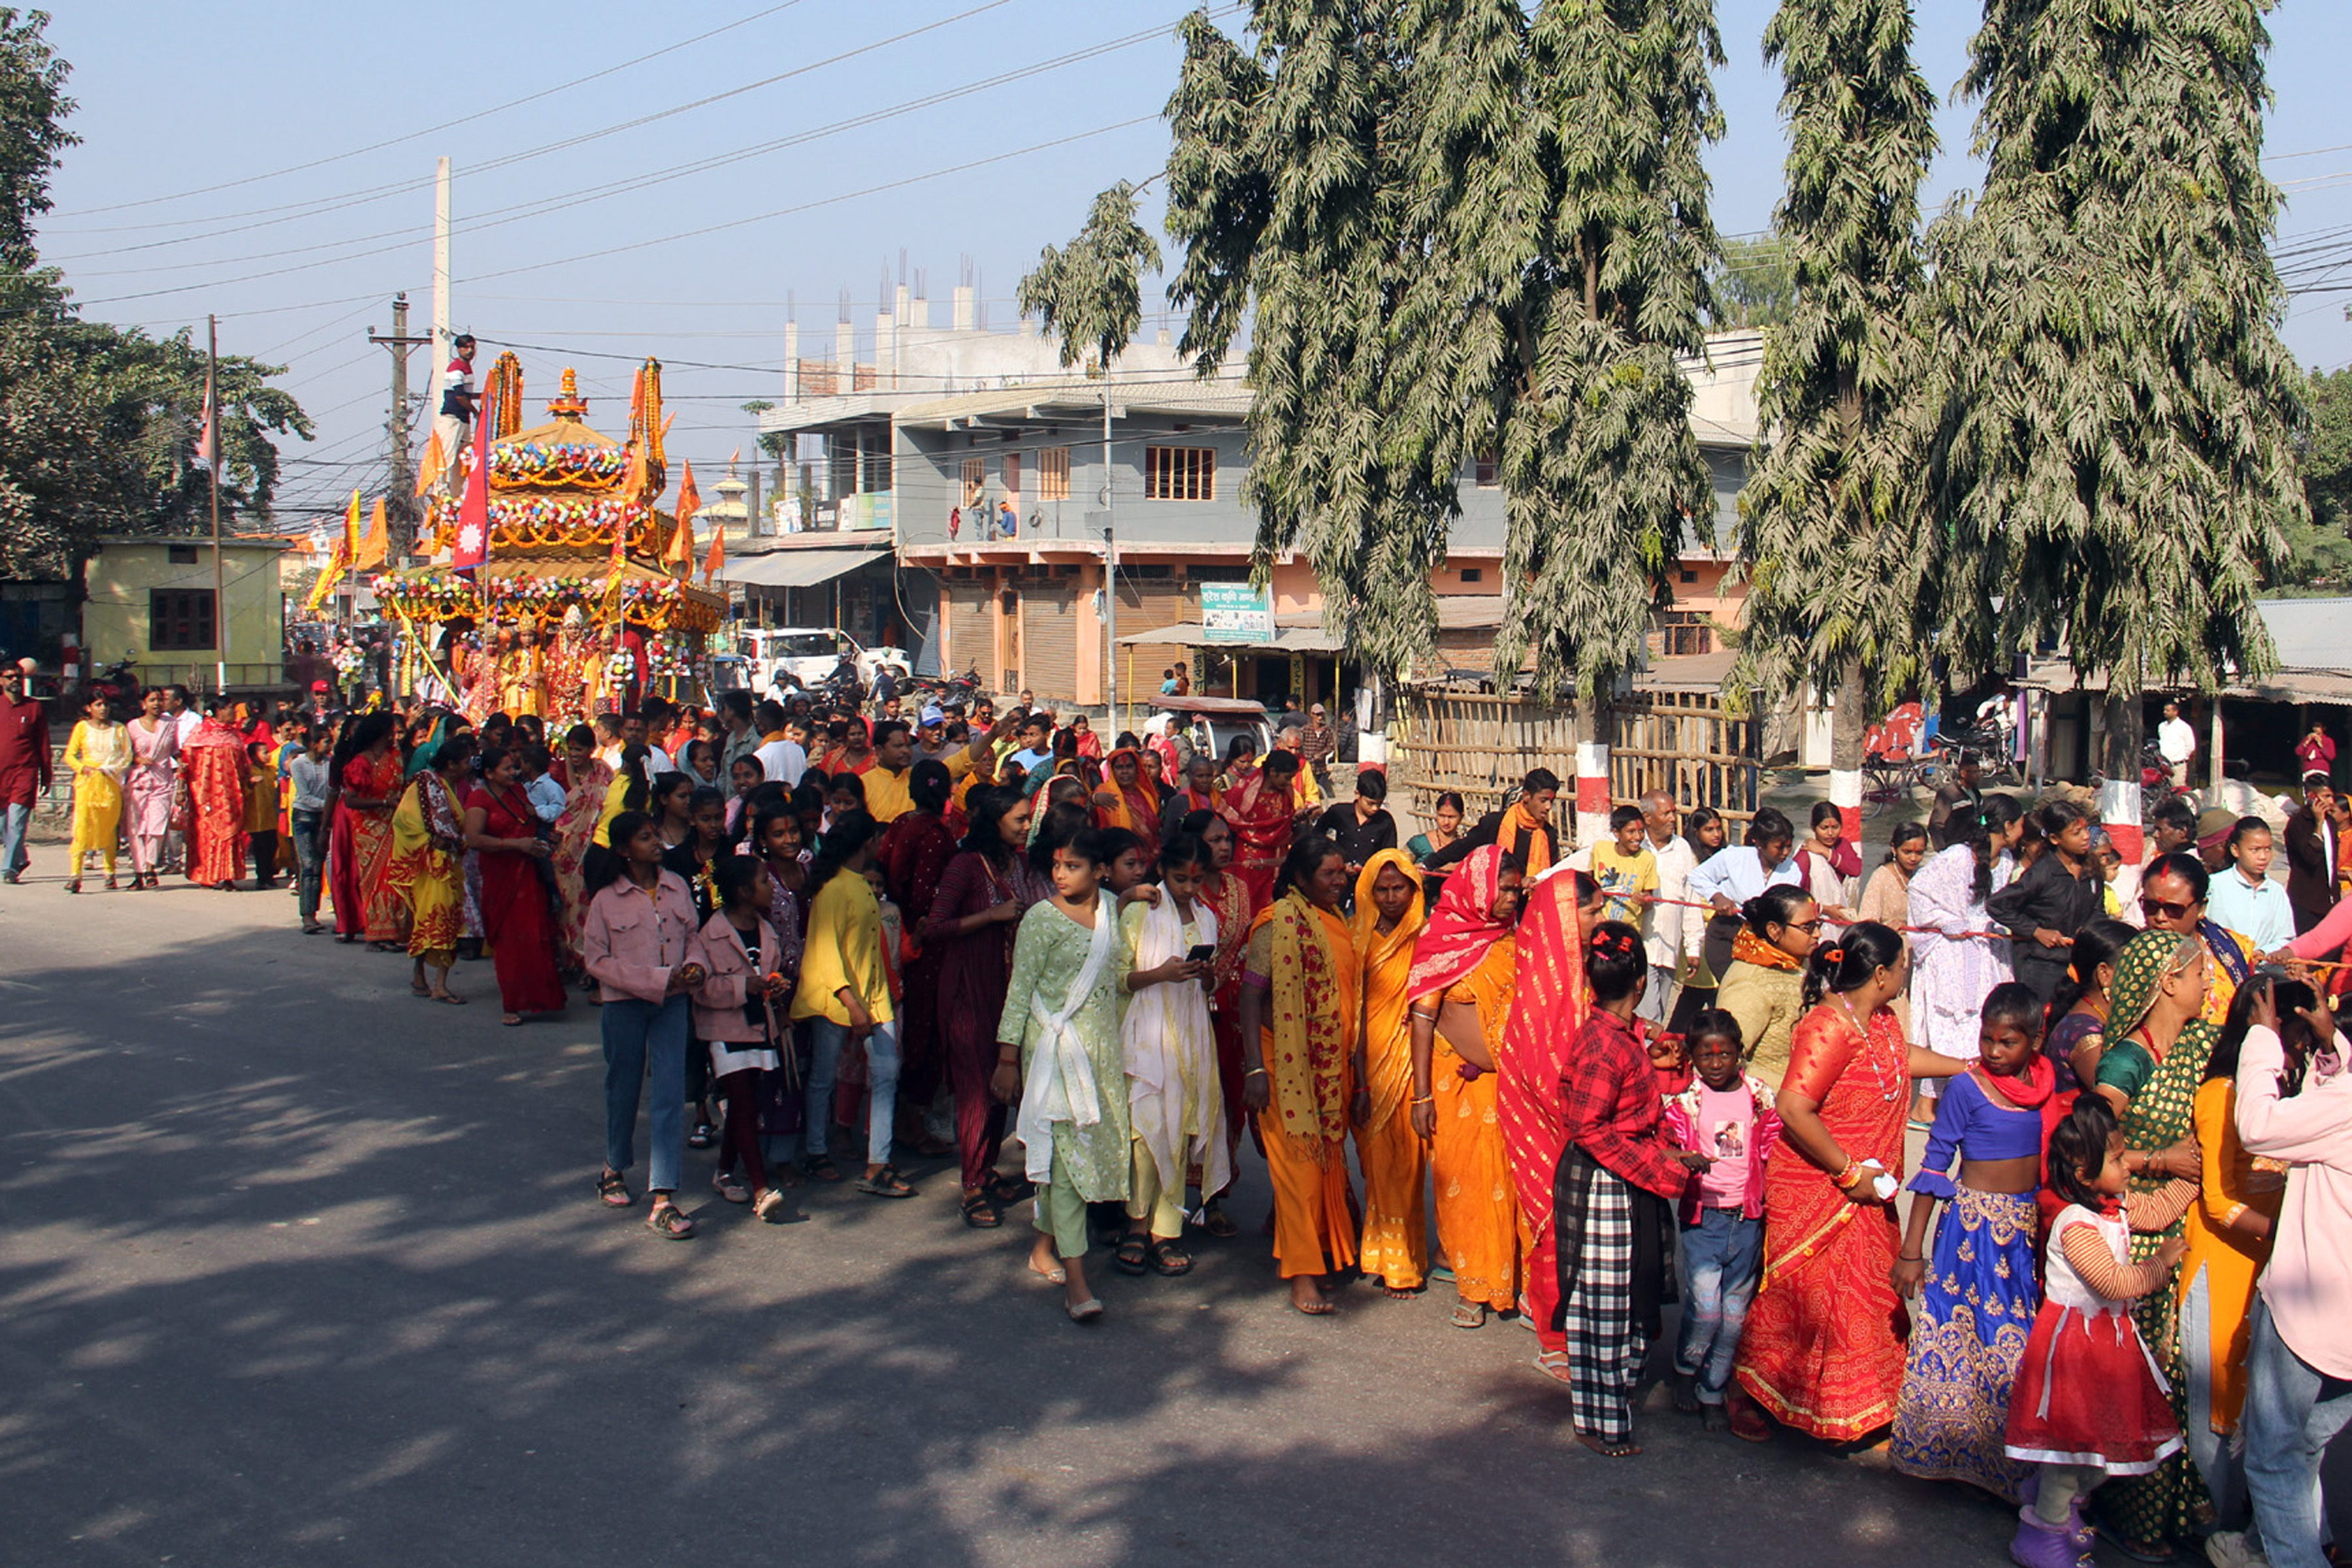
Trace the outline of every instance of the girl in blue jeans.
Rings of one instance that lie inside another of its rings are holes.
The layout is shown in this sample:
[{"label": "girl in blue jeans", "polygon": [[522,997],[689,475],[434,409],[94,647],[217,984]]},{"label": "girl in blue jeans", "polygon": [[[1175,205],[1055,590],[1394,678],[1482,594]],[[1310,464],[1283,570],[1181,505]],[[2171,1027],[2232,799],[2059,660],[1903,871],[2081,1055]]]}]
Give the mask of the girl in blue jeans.
[{"label": "girl in blue jeans", "polygon": [[597,1190],[604,1204],[620,1208],[633,1203],[623,1173],[633,1164],[633,1140],[639,1100],[650,1070],[650,1228],[668,1240],[691,1237],[694,1225],[673,1201],[681,1160],[690,1003],[687,994],[705,979],[705,966],[688,957],[700,923],[684,879],[662,868],[663,843],[658,825],[641,812],[623,811],[610,824],[607,841],[619,848],[593,846],[583,862],[583,889],[588,897],[582,943],[586,972],[598,982],[603,1004],[600,1021],[605,1061],[606,1154]]},{"label": "girl in blue jeans", "polygon": [[1680,1145],[1712,1161],[1680,1199],[1678,1235],[1684,1296],[1675,1359],[1675,1402],[1685,1413],[1703,1412],[1708,1430],[1730,1429],[1751,1441],[1766,1440],[1769,1426],[1731,1382],[1742,1327],[1760,1280],[1763,1249],[1763,1181],[1766,1157],[1780,1137],[1772,1089],[1741,1068],[1743,1040],[1737,1018],[1712,1007],[1695,1014],[1685,1035],[1694,1079],[1665,1101],[1665,1121]]}]

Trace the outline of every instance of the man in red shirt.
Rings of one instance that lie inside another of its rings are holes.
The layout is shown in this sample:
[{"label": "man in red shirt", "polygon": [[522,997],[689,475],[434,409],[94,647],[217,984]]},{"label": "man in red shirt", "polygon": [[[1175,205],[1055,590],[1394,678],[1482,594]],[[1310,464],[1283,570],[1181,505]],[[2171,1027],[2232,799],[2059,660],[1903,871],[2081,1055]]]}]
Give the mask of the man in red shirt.
[{"label": "man in red shirt", "polygon": [[24,671],[17,664],[0,665],[0,806],[5,806],[5,836],[0,836],[0,863],[6,884],[17,884],[30,861],[25,840],[37,793],[49,788],[52,779],[47,717],[42,703],[26,694]]}]

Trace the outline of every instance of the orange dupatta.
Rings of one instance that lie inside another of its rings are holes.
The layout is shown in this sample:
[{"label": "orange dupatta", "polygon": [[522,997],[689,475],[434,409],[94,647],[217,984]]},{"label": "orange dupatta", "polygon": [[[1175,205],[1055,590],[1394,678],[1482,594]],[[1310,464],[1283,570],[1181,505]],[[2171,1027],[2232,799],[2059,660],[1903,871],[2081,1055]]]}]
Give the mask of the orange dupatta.
[{"label": "orange dupatta", "polygon": [[1347,1128],[1349,1058],[1353,1046],[1358,966],[1349,928],[1340,916],[1320,910],[1295,889],[1257,915],[1250,929],[1270,928],[1269,993],[1263,1028],[1262,1055],[1270,1078],[1276,1130],[1297,1160],[1325,1166],[1343,1158]]},{"label": "orange dupatta", "polygon": [[[1369,1130],[1383,1128],[1403,1102],[1412,1079],[1407,988],[1417,938],[1426,921],[1419,876],[1410,856],[1396,848],[1378,851],[1364,866],[1357,879],[1351,936],[1360,968],[1363,1001],[1361,1041],[1371,1102]],[[1378,912],[1371,891],[1383,866],[1394,866],[1413,889],[1411,903],[1394,928],[1384,934],[1378,930]]]}]

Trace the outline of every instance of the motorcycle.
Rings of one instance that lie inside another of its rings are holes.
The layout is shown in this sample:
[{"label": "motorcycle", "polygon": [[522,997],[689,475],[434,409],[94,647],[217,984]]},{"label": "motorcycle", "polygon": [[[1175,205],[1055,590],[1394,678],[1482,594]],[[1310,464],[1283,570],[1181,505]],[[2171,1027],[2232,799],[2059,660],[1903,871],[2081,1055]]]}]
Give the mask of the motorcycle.
[{"label": "motorcycle", "polygon": [[131,655],[94,672],[84,686],[85,700],[102,695],[120,710],[134,710],[140,702],[142,688],[134,672],[135,659]]}]

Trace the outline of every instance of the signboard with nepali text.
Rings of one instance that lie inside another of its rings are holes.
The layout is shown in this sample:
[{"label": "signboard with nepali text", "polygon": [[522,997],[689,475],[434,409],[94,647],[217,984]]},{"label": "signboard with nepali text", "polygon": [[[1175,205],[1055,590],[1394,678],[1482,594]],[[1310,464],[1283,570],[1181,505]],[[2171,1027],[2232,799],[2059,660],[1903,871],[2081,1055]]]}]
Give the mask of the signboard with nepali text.
[{"label": "signboard with nepali text", "polygon": [[1210,643],[1272,644],[1276,638],[1270,589],[1258,587],[1244,583],[1202,583],[1199,586],[1204,639]]}]

